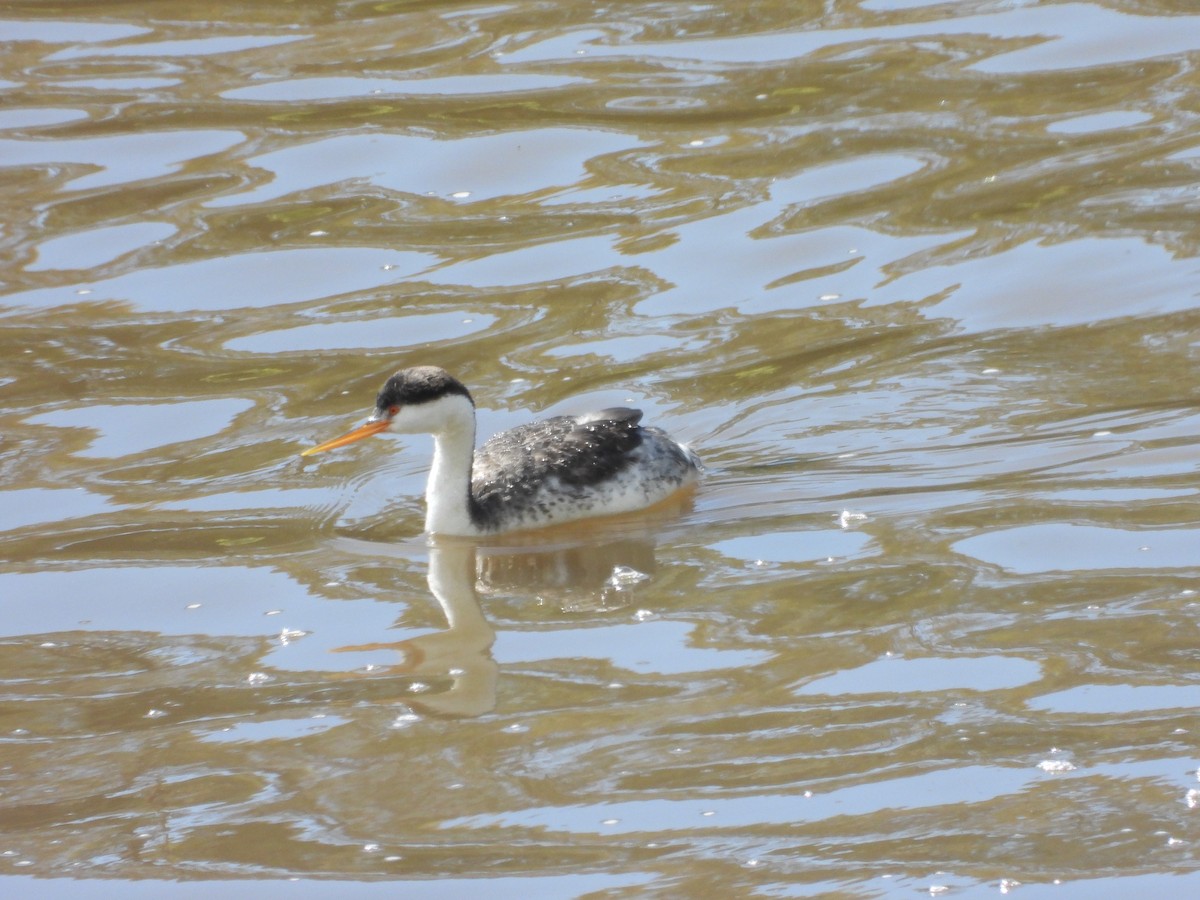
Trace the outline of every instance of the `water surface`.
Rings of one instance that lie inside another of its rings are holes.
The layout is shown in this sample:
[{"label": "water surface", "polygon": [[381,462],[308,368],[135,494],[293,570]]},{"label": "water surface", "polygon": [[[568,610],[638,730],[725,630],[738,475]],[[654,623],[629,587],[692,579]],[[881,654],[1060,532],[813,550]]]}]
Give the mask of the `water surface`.
[{"label": "water surface", "polygon": [[[1199,886],[1200,394],[1199,14],[1184,0],[577,4],[74,4],[54,8],[16,0],[0,22],[0,528],[1,532],[0,871],[10,892],[73,896],[199,891],[261,896],[458,896],[484,887],[491,896],[908,896],[917,893],[1072,897],[1195,893]],[[354,424],[391,370],[418,362],[446,366],[473,389],[484,434],[545,414],[631,404],[698,450],[709,468],[702,488],[674,510],[528,541],[432,542],[421,535],[428,438],[378,439],[304,461],[297,452]]]}]

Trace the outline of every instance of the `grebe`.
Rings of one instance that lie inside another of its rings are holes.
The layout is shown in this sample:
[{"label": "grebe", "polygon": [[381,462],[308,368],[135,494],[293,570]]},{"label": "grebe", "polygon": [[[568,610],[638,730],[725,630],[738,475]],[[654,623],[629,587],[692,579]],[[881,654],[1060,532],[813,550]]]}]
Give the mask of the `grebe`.
[{"label": "grebe", "polygon": [[632,512],[654,505],[697,479],[700,469],[699,457],[658,428],[640,425],[640,409],[610,408],[578,416],[560,416],[524,425],[496,434],[475,452],[475,405],[467,388],[441,368],[427,366],[404,369],[389,377],[377,397],[375,409],[367,422],[347,434],[301,452],[306,456],[345,445],[382,432],[433,434],[434,454],[426,492],[426,532],[467,536],[536,528],[597,516]]}]

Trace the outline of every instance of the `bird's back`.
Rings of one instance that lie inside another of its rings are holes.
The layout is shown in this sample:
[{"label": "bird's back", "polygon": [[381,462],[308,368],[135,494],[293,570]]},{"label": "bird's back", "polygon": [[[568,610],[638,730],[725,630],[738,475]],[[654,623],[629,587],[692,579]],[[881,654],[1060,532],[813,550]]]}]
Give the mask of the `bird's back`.
[{"label": "bird's back", "polygon": [[473,516],[483,529],[530,527],[611,512],[628,511],[655,501],[655,494],[668,495],[696,473],[696,458],[658,429],[639,426],[642,411],[628,408],[611,408],[576,417],[561,416],[526,424],[495,435],[476,452],[472,474]]}]

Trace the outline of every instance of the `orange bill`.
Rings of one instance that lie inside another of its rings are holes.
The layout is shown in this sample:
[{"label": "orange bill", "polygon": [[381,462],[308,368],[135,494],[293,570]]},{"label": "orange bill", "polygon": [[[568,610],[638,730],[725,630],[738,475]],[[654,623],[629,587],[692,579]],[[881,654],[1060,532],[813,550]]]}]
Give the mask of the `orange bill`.
[{"label": "orange bill", "polygon": [[370,420],[357,428],[341,436],[301,452],[300,456],[307,456],[353,443],[386,430],[389,424],[389,420],[385,419]]}]

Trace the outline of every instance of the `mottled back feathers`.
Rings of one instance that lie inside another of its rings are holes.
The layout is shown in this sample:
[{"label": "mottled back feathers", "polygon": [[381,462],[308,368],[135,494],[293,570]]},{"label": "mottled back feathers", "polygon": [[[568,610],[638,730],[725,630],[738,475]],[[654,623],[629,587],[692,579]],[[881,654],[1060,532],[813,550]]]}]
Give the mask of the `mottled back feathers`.
[{"label": "mottled back feathers", "polygon": [[560,416],[516,427],[492,437],[476,453],[472,474],[472,493],[484,520],[500,507],[519,507],[537,502],[537,495],[550,486],[561,493],[582,495],[587,489],[611,479],[631,464],[631,453],[643,442],[640,410],[615,408],[579,417]]}]

